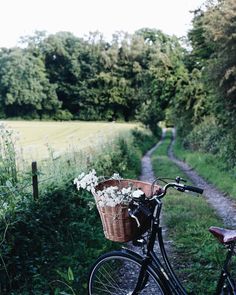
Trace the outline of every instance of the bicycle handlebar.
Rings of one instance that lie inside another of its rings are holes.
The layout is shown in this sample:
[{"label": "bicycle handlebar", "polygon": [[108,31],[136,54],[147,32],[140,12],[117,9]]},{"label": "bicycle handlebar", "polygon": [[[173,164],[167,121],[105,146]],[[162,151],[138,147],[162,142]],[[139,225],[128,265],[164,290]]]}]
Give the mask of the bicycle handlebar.
[{"label": "bicycle handlebar", "polygon": [[205,191],[201,188],[196,187],[192,186],[186,186],[185,184],[185,192],[187,190],[188,191],[197,192],[195,193],[203,194],[203,191]]},{"label": "bicycle handlebar", "polygon": [[200,194],[202,194],[204,190],[202,188],[186,185],[178,183],[169,183],[165,185],[162,189],[163,192],[159,195],[158,194],[158,198],[161,198],[165,196],[167,192],[168,188],[172,187],[176,189],[181,192],[189,191],[194,192]]},{"label": "bicycle handlebar", "polygon": [[153,196],[152,198],[144,199],[135,199],[138,204],[138,205],[133,211],[130,207],[129,210],[129,215],[136,220],[139,228],[140,224],[140,223],[137,217],[138,213],[141,211],[144,215],[148,217],[152,216],[152,212],[153,213],[149,208],[145,206],[144,200],[146,200],[146,202],[155,201],[159,200],[165,196],[167,192],[168,188],[172,187],[176,189],[181,192],[190,191],[195,193],[202,194],[203,193],[203,189],[201,188],[187,185],[176,182],[172,182],[174,183],[168,183],[161,189],[161,193],[158,194]]}]

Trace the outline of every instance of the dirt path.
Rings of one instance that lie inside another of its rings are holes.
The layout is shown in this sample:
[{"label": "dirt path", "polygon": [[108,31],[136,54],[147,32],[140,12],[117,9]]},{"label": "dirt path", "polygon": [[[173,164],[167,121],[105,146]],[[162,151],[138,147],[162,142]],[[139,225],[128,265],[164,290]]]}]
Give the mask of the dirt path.
[{"label": "dirt path", "polygon": [[160,146],[163,141],[165,134],[165,132],[163,132],[162,139],[151,149],[144,155],[141,161],[141,174],[139,178],[142,181],[152,182],[155,180],[155,176],[152,168],[151,157],[152,153]]},{"label": "dirt path", "polygon": [[218,215],[223,221],[226,227],[227,226],[236,228],[236,202],[231,200],[221,192],[214,187],[214,186],[210,184],[195,172],[189,165],[184,162],[179,160],[174,156],[173,152],[173,148],[174,140],[173,140],[170,146],[168,153],[169,158],[189,177],[195,185],[200,187],[204,189],[204,196],[210,205],[214,208]]},{"label": "dirt path", "polygon": [[[162,137],[160,141],[144,155],[141,161],[141,174],[139,178],[141,181],[145,181],[151,183],[155,180],[155,176],[152,165],[151,157],[152,155],[155,151],[162,143],[165,137],[166,130],[164,128],[163,130]],[[162,228],[163,238],[164,238],[166,250],[168,254],[169,255],[173,254],[173,250],[171,248],[173,241],[169,240],[168,237],[168,230],[165,225],[163,219],[163,215],[161,219],[162,221],[162,225],[161,223]],[[158,245],[156,244],[155,246],[155,250],[160,254],[160,250]]]},{"label": "dirt path", "polygon": [[[141,161],[141,174],[139,178],[141,181],[145,181],[151,183],[155,180],[155,176],[152,165],[151,158],[152,155],[155,151],[162,143],[165,136],[165,130],[164,130],[162,135],[162,139],[152,148],[144,155]],[[162,222],[162,230],[165,243],[165,247],[167,252],[170,258],[173,254],[172,247],[172,241],[168,239],[168,233],[166,228],[164,224],[164,222]],[[156,285],[152,283],[149,283],[149,289],[147,294],[150,295],[161,295],[160,291],[156,289]],[[142,255],[142,251],[141,248],[132,246],[132,243],[129,243],[129,248],[138,253]],[[154,247],[155,252],[159,254],[160,254],[160,250],[157,242]],[[161,259],[161,255],[158,255],[160,259]],[[142,292],[142,294],[146,294],[146,292]]]},{"label": "dirt path", "polygon": [[[223,220],[226,226],[235,227],[236,225],[236,203],[227,198],[224,194],[220,192],[213,186],[208,183],[200,176],[189,166],[185,163],[179,160],[174,156],[173,151],[173,145],[174,141],[172,141],[168,153],[169,158],[189,177],[195,185],[204,188],[204,195],[207,200],[211,206],[215,209],[218,214]],[[158,143],[150,150],[144,155],[141,162],[142,168],[142,172],[139,179],[143,181],[152,182],[155,178],[152,166],[151,156],[155,150],[159,147],[163,140],[165,136],[165,131],[164,129],[162,140]],[[166,249],[171,261],[174,268],[175,269],[180,266],[175,263],[178,262],[174,258],[176,254],[173,245],[173,241],[168,239],[168,231],[165,226],[163,219],[162,220],[163,235],[165,241]],[[160,294],[155,290],[155,286],[151,282],[149,286],[148,294]],[[129,244],[129,248],[141,254],[141,249],[132,245],[132,243],[127,243]],[[160,250],[157,244],[155,246],[155,251],[160,254]],[[132,273],[132,270],[129,269],[129,272]],[[181,279],[184,280],[184,278]]]}]

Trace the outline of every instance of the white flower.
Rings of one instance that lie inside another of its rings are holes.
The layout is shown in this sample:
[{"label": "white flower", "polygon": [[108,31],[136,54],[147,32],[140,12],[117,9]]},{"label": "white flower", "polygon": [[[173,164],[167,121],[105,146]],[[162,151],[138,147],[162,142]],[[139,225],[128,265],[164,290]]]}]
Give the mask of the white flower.
[{"label": "white flower", "polygon": [[82,179],[85,175],[85,173],[83,172],[78,176],[77,180],[80,179]]},{"label": "white flower", "polygon": [[121,193],[124,194],[129,194],[131,191],[131,187],[127,187],[129,188],[122,188]]},{"label": "white flower", "polygon": [[[81,188],[93,193],[94,194],[96,192],[97,205],[100,207],[106,207],[104,206],[114,207],[119,204],[128,205],[132,198],[138,198],[145,193],[142,190],[133,188],[131,183],[128,187],[119,188],[119,186],[114,186],[106,187],[101,190],[95,191],[98,184],[98,178],[94,169],[87,174],[82,173],[76,178],[74,179],[74,183],[79,191]],[[122,178],[117,173],[113,173],[112,179],[121,180]]]},{"label": "white flower", "polygon": [[139,190],[135,190],[132,194],[132,195],[134,198],[138,198],[144,194],[144,192],[142,190],[138,189]]},{"label": "white flower", "polygon": [[121,180],[122,179],[120,175],[118,174],[120,173],[114,173],[111,178],[112,179],[117,180]]},{"label": "white flower", "polygon": [[81,182],[80,184],[81,188],[85,189],[86,187],[86,182]]},{"label": "white flower", "polygon": [[98,196],[99,197],[103,196],[102,195],[102,191],[98,190],[96,193]]}]

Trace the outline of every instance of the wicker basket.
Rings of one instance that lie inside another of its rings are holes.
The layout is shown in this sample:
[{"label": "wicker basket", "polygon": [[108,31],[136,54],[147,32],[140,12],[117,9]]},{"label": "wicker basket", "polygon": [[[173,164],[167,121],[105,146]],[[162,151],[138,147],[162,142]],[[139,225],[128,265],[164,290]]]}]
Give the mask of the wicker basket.
[{"label": "wicker basket", "polygon": [[94,194],[97,206],[101,219],[105,236],[108,239],[117,242],[127,242],[138,238],[149,229],[150,225],[151,219],[146,216],[140,212],[138,216],[137,216],[141,225],[139,228],[135,220],[129,216],[128,211],[128,206],[122,205],[116,205],[115,207],[111,207],[107,206],[103,207],[99,206],[99,198],[96,194],[96,191],[101,190],[107,187],[113,186],[117,186],[121,189],[125,187],[129,187],[131,184],[135,189],[140,189],[144,192],[147,197],[151,197],[153,194],[161,192],[161,188],[156,185],[152,187],[152,184],[136,180],[127,179],[121,180],[116,180],[110,179],[99,183],[95,190]]}]

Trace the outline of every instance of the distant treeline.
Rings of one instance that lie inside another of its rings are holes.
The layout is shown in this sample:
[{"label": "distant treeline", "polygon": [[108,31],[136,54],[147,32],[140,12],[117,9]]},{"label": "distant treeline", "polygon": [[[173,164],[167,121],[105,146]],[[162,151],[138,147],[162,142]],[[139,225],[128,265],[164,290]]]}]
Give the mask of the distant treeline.
[{"label": "distant treeline", "polygon": [[[100,32],[92,33],[86,38],[79,38],[68,32],[61,32],[49,36],[42,32],[38,32],[33,36],[22,38],[22,48],[0,49],[0,118],[18,117],[33,119],[47,119],[66,120],[70,119],[91,120],[140,120],[152,130],[156,130],[157,123],[165,118],[177,127],[180,135],[184,138],[191,133],[195,141],[191,148],[202,148],[207,151],[219,152],[219,145],[228,145],[227,151],[229,158],[236,149],[236,35],[236,0],[219,0],[217,1],[207,1],[205,6],[194,12],[193,25],[185,41],[178,39],[174,36],[169,36],[158,30],[145,28],[137,31],[131,35],[122,32],[114,34],[110,42],[105,41]],[[222,133],[224,138],[222,143]]]},{"label": "distant treeline", "polygon": [[[60,32],[54,35],[46,36],[45,32],[36,32],[34,36],[22,38],[23,48],[0,49],[0,103],[1,117],[14,117],[64,120],[69,119],[92,120],[114,120],[119,119],[128,121],[141,118],[145,121],[147,116],[152,116],[152,126],[165,117],[163,111],[175,95],[177,83],[180,78],[185,67],[183,63],[184,51],[177,38],[168,36],[160,31],[152,29],[141,29],[131,36],[121,32],[113,35],[111,42],[106,42],[99,32],[92,33],[85,39],[76,37],[68,32]],[[144,124],[149,125],[150,120]]]}]

